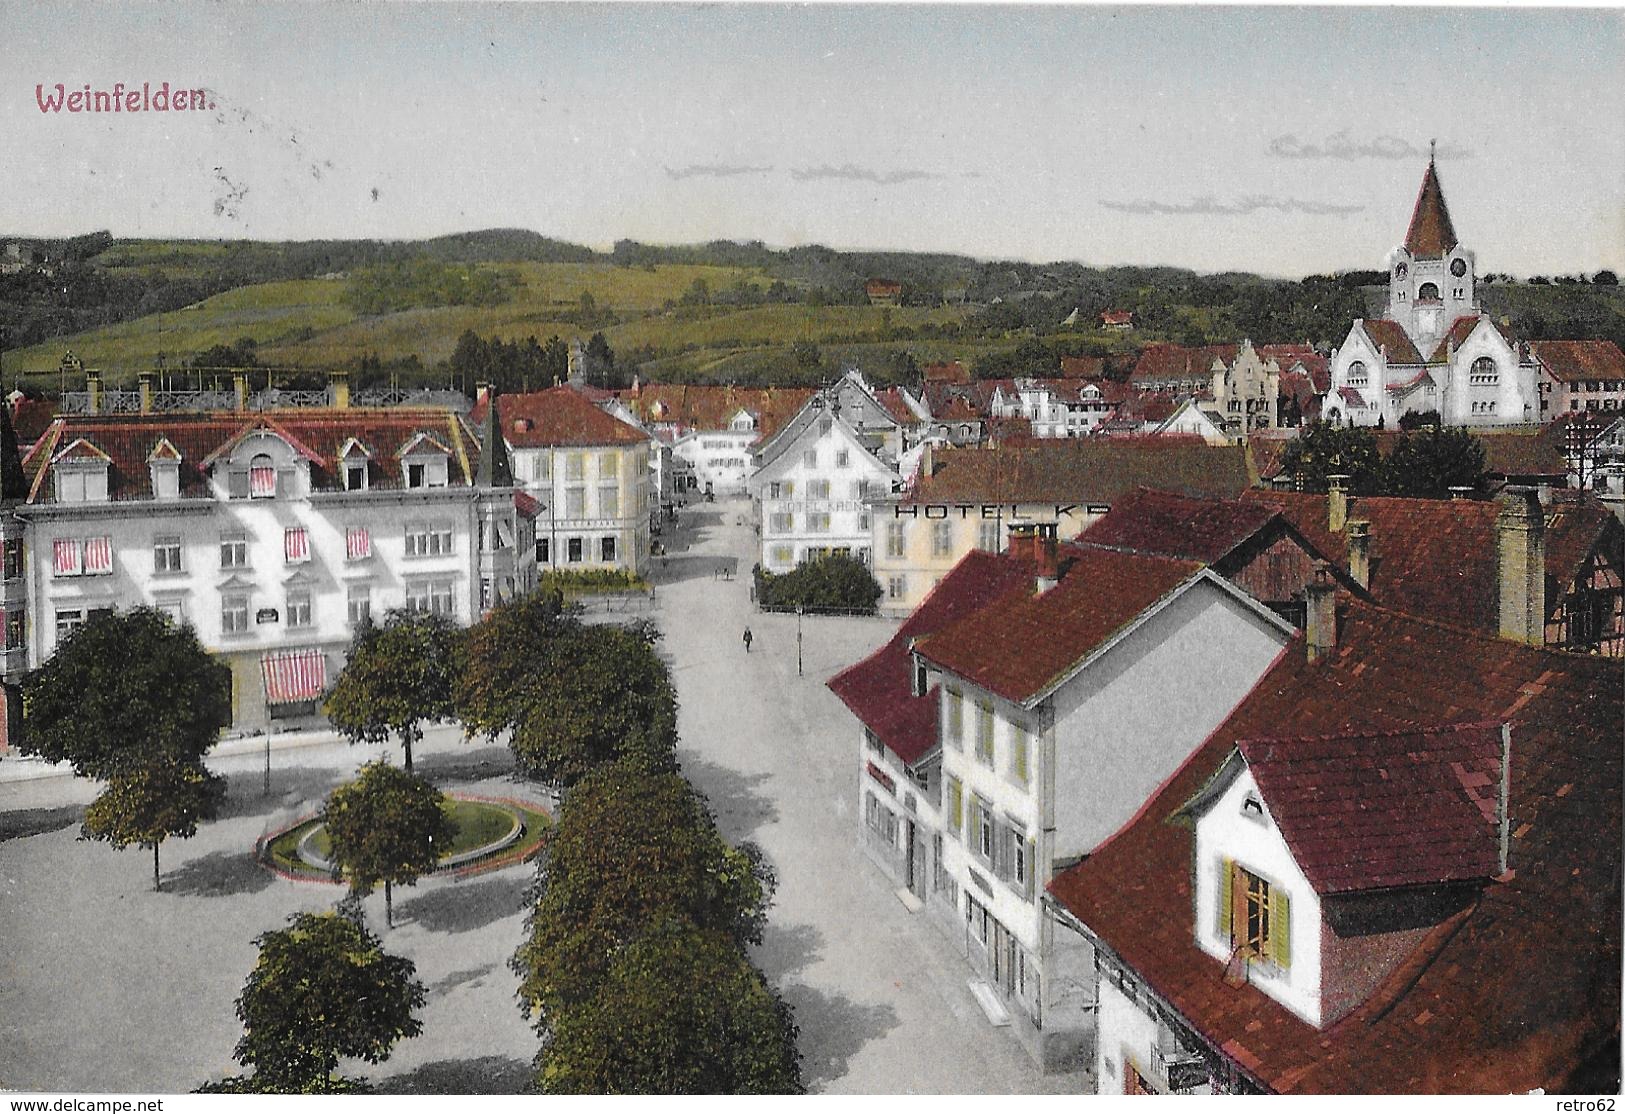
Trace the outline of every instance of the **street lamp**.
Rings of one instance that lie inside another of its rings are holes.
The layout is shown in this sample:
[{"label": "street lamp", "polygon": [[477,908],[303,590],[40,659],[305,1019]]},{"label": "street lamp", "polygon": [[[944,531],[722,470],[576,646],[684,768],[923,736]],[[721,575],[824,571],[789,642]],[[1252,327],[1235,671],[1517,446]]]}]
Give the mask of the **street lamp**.
[{"label": "street lamp", "polygon": [[799,604],[796,606],[797,626],[797,647],[798,669],[798,677],[803,676],[802,637],[802,616],[804,612],[804,606]]}]

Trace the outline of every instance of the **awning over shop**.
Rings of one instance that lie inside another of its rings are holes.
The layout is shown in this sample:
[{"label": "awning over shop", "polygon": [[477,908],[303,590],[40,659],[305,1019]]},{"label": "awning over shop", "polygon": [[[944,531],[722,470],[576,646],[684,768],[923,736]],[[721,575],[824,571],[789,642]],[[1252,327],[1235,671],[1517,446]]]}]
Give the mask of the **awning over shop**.
[{"label": "awning over shop", "polygon": [[308,701],[320,698],[326,689],[325,653],[317,649],[310,649],[267,654],[262,657],[262,669],[267,703],[274,704]]}]

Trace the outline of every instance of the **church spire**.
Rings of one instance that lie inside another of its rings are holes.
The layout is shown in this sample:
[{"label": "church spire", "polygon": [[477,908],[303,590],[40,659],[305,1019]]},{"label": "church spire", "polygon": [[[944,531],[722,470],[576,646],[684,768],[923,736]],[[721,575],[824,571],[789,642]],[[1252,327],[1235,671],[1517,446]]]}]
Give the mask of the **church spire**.
[{"label": "church spire", "polygon": [[1420,189],[1404,244],[1413,258],[1441,258],[1457,246],[1457,240],[1440,185],[1430,143],[1430,160]]}]

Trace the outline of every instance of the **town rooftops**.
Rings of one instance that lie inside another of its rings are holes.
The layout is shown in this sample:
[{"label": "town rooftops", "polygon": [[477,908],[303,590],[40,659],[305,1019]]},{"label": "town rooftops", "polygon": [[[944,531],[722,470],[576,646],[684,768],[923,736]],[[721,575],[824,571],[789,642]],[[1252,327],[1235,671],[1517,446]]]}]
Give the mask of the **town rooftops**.
[{"label": "town rooftops", "polygon": [[749,412],[756,421],[758,441],[769,438],[804,405],[814,392],[809,388],[746,388],[729,386],[686,384],[643,384],[636,389],[619,392],[619,399],[642,421],[672,424],[683,431],[721,431],[729,429],[732,419],[742,410]]},{"label": "town rooftops", "polygon": [[1434,163],[1430,160],[1421,185],[1404,242],[1405,249],[1415,258],[1441,258],[1456,247],[1458,243],[1441,188]]},{"label": "town rooftops", "polygon": [[54,502],[54,486],[47,482],[49,467],[64,450],[82,443],[105,457],[109,466],[109,496],[114,500],[152,498],[150,460],[166,441],[168,446],[160,455],[178,457],[181,496],[199,495],[208,491],[208,465],[246,437],[263,430],[284,440],[311,464],[313,486],[318,489],[339,488],[339,455],[352,440],[380,451],[372,462],[374,487],[404,486],[403,464],[396,451],[425,436],[437,442],[450,458],[448,480],[454,487],[472,484],[477,444],[465,420],[450,411],[425,409],[311,408],[260,414],[226,413],[59,415],[23,458],[33,504]]},{"label": "town rooftops", "polygon": [[1550,340],[1528,342],[1533,354],[1554,380],[1570,384],[1588,381],[1604,381],[1615,383],[1625,379],[1625,354],[1615,342],[1608,340]]},{"label": "town rooftops", "polygon": [[1228,365],[1234,361],[1240,348],[1235,344],[1192,347],[1169,344],[1155,344],[1147,347],[1142,351],[1131,375],[1131,381],[1137,383],[1196,380],[1204,380],[1210,377],[1215,361]]},{"label": "town rooftops", "polygon": [[[500,432],[508,444],[516,448],[627,446],[647,441],[647,434],[606,412],[571,386],[558,386],[544,391],[497,395],[497,404]],[[483,421],[488,399],[481,399],[475,406],[469,417],[476,425]]]},{"label": "town rooftops", "polygon": [[972,380],[972,374],[958,360],[946,362],[927,364],[921,368],[923,381],[927,383],[936,382],[958,384],[969,384]]},{"label": "town rooftops", "polygon": [[[1312,664],[1296,643],[1126,828],[1049,886],[1055,901],[1089,930],[1113,961],[1130,967],[1216,1051],[1256,1085],[1279,1092],[1526,1092],[1536,1088],[1561,1089],[1587,1057],[1617,1043],[1620,1017],[1620,924],[1621,726],[1625,702],[1617,661],[1548,651],[1490,637],[1356,601],[1347,605],[1335,649]],[[1200,950],[1192,924],[1192,831],[1169,819],[1207,783],[1243,739],[1375,733],[1482,722],[1511,722],[1508,872],[1458,913],[1436,926],[1352,1013],[1319,1031],[1253,986],[1227,984],[1223,963]]]},{"label": "town rooftops", "polygon": [[938,688],[916,695],[912,690],[911,648],[915,641],[1013,592],[1029,592],[1035,571],[1032,562],[973,550],[926,597],[883,648],[830,679],[828,686],[854,714],[904,765],[913,765],[938,744]]},{"label": "town rooftops", "polygon": [[1022,704],[1041,697],[1155,606],[1198,576],[1207,575],[1199,563],[1074,545],[1059,546],[1061,577],[1055,586],[1039,594],[1026,590],[1010,591],[967,616],[957,619],[916,643],[916,651],[930,662],[1006,699]]},{"label": "town rooftops", "polygon": [[1252,775],[1268,813],[1313,889],[1321,895],[1491,879],[1502,873],[1500,807],[1503,788],[1503,724],[1494,722],[1292,738],[1243,738],[1212,784],[1185,808],[1194,813],[1243,764]]},{"label": "town rooftops", "polygon": [[1198,495],[1234,497],[1249,485],[1243,446],[1210,446],[1199,438],[1170,436],[1038,440],[986,449],[945,450],[935,454],[936,471],[915,484],[908,501],[917,503],[1070,504],[1109,504],[1141,486]]},{"label": "town rooftops", "polygon": [[1212,564],[1220,560],[1278,518],[1278,512],[1267,505],[1230,500],[1197,498],[1141,487],[1113,503],[1110,511],[1084,531],[1077,540],[1090,545]]}]

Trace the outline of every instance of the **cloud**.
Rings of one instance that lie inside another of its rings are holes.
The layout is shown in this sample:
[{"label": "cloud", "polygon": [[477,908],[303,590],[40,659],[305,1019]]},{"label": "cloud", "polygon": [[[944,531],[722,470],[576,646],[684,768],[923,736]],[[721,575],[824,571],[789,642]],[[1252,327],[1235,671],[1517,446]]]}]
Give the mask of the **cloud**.
[{"label": "cloud", "polygon": [[790,170],[791,177],[796,181],[837,180],[864,182],[880,185],[895,185],[909,182],[942,179],[946,175],[920,170],[903,170],[883,172],[846,163],[838,167],[826,165],[816,167],[794,168]]},{"label": "cloud", "polygon": [[663,167],[668,179],[679,180],[698,177],[713,178],[725,178],[772,173],[776,168],[769,166],[759,166],[716,164],[697,164],[677,168]]},{"label": "cloud", "polygon": [[1100,201],[1103,207],[1123,213],[1181,216],[1235,216],[1267,211],[1313,215],[1346,215],[1363,211],[1365,207],[1360,205],[1341,205],[1298,199],[1258,195],[1242,197],[1232,202],[1221,202],[1209,194],[1187,202],[1170,203],[1152,200],[1122,201]]},{"label": "cloud", "polygon": [[[1345,128],[1319,143],[1304,140],[1292,134],[1277,136],[1268,143],[1267,152],[1272,157],[1294,159],[1333,159],[1347,161],[1363,159],[1418,159],[1429,154],[1428,150],[1414,145],[1404,139],[1389,135],[1380,135],[1364,140],[1353,139]],[[1464,159],[1473,157],[1473,152],[1463,147],[1446,142],[1438,145],[1434,156],[1441,159]]]}]

